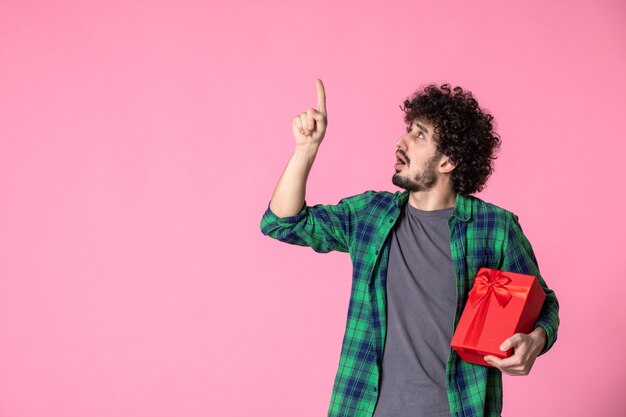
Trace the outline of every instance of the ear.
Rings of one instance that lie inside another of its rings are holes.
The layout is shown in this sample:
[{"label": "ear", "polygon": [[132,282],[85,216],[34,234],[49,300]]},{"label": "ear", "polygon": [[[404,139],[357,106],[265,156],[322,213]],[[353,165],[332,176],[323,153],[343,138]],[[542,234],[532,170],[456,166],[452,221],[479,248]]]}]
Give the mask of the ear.
[{"label": "ear", "polygon": [[447,155],[442,155],[438,164],[439,166],[439,171],[442,173],[448,173],[452,172],[455,168],[457,163],[453,163]]}]

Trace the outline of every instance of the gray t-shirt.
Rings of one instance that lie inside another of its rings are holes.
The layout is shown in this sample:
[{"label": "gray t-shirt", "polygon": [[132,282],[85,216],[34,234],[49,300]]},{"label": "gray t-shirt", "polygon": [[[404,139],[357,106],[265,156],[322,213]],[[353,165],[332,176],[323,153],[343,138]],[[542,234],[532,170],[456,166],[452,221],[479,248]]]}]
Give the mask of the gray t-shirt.
[{"label": "gray t-shirt", "polygon": [[418,210],[407,203],[392,235],[386,284],[387,290],[387,332],[382,364],[379,397],[373,417],[451,417],[446,389],[445,369],[450,350],[450,343],[452,336],[456,298],[455,276],[451,253],[448,220],[455,207],[431,211]]}]

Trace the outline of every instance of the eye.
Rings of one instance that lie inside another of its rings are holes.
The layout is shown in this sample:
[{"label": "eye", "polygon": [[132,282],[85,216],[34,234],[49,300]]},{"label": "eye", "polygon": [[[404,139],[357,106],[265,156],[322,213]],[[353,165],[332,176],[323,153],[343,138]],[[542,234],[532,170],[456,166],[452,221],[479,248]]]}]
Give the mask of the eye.
[{"label": "eye", "polygon": [[[421,139],[425,139],[425,135],[423,131],[417,127],[418,131],[417,137]],[[407,133],[411,133],[413,130],[414,125],[408,125],[406,129]]]}]

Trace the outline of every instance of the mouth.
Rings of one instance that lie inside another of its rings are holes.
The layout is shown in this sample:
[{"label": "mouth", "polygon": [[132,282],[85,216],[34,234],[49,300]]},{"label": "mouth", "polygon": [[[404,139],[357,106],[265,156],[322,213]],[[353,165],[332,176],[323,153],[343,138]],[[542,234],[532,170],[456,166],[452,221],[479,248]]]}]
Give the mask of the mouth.
[{"label": "mouth", "polygon": [[398,155],[400,154],[396,154],[396,162],[395,166],[396,168],[405,166],[406,164],[406,162]]}]

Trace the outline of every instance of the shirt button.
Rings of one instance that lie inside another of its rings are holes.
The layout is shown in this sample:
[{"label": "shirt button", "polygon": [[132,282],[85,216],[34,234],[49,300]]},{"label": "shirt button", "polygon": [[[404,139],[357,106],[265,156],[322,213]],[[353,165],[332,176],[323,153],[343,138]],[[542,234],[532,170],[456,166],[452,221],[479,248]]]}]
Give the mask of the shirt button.
[{"label": "shirt button", "polygon": [[389,220],[389,223],[394,223],[395,220],[392,218]]},{"label": "shirt button", "polygon": [[379,252],[377,249],[375,252],[375,255],[378,255],[379,253]]}]

